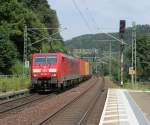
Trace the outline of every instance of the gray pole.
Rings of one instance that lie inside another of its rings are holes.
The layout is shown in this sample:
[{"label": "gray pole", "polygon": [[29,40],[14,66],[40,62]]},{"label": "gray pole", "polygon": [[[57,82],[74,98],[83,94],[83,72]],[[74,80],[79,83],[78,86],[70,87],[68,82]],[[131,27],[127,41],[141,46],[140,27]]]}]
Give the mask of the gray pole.
[{"label": "gray pole", "polygon": [[23,59],[23,76],[25,76],[25,64],[27,60],[27,26],[25,24],[24,31],[24,46]]},{"label": "gray pole", "polygon": [[96,73],[97,75],[97,62],[96,51],[96,47],[94,50],[94,57],[95,55],[94,59],[95,57],[95,63]]},{"label": "gray pole", "polygon": [[95,62],[96,64],[96,75],[98,71],[97,68],[97,62]]},{"label": "gray pole", "polygon": [[135,50],[135,63],[134,61],[135,65],[135,84],[137,80],[137,61],[136,56],[137,58],[136,45],[136,23],[135,22],[133,23],[134,29],[134,44],[135,48],[134,46]]},{"label": "gray pole", "polygon": [[109,66],[109,75],[111,78],[111,56],[112,58],[111,50],[112,52],[111,47],[111,40],[110,43],[109,48],[110,52],[109,59],[110,57]]},{"label": "gray pole", "polygon": [[[135,73],[136,73],[136,31],[135,27],[136,29],[135,25],[136,25],[134,21],[132,24],[132,67],[134,71],[135,69]],[[132,83],[136,83],[136,74],[133,74],[132,76],[131,74],[132,79],[131,77],[132,85],[134,84]],[[135,75],[135,79],[134,76]]]},{"label": "gray pole", "polygon": [[[134,30],[132,29],[132,69],[135,69],[133,68],[134,66],[134,52],[133,54],[134,48]],[[134,75],[132,73],[131,77],[131,81],[133,86],[134,80]],[[132,26],[133,29],[134,26]]]},{"label": "gray pole", "polygon": [[124,58],[123,54],[124,44],[123,39],[120,40],[122,40],[120,54],[120,75],[121,81],[121,85],[123,85],[123,76],[124,74],[123,75],[124,69],[124,63],[122,62],[124,62],[123,58]]}]

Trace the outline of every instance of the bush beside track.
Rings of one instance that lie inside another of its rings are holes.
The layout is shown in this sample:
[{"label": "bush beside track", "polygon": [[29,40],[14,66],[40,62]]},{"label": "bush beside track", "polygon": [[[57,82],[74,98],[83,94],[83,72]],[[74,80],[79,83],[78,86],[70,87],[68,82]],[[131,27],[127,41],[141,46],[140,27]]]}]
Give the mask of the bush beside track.
[{"label": "bush beside track", "polygon": [[[134,82],[133,84],[129,81],[123,83],[125,84],[122,86],[124,89],[130,89],[139,90],[146,91],[150,91],[150,82],[138,82],[135,84]],[[107,76],[107,77],[104,78],[111,80],[109,81],[112,82],[117,85],[118,85],[118,88],[120,86],[120,82],[118,81],[116,81],[112,78]]]},{"label": "bush beside track", "polygon": [[0,93],[5,92],[12,91],[16,91],[29,88],[30,80],[30,78],[29,77],[17,76],[0,76]]},{"label": "bush beside track", "polygon": [[123,87],[127,89],[133,89],[146,91],[150,91],[150,83],[148,82],[149,83],[137,82],[137,83],[132,85],[132,83],[130,82],[126,82]]}]

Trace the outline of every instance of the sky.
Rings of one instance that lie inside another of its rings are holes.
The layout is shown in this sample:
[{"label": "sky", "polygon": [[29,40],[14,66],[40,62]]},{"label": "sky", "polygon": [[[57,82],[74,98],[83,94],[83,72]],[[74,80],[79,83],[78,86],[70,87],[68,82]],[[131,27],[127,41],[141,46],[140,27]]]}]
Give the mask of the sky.
[{"label": "sky", "polygon": [[[119,30],[119,21],[122,20],[126,20],[126,27],[132,26],[132,22],[135,21],[137,25],[138,24],[150,24],[150,0],[48,0],[49,4],[51,8],[56,10],[59,22],[61,27],[63,27],[62,30],[60,29],[62,37],[66,40],[72,39],[74,37],[85,34],[92,34],[104,32],[118,32]],[[63,29],[65,26],[66,30]]]}]

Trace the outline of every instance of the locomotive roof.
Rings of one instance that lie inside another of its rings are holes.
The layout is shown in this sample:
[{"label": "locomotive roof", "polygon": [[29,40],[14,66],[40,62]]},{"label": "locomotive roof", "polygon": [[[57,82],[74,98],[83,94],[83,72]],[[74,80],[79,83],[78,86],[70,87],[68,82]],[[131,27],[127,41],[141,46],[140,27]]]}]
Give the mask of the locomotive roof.
[{"label": "locomotive roof", "polygon": [[35,53],[31,55],[36,56],[50,55],[57,55],[57,53]]},{"label": "locomotive roof", "polygon": [[[82,60],[84,59],[82,59],[78,57],[73,57],[75,56],[65,54],[61,52],[52,52],[48,53],[35,53],[31,55],[36,56],[40,56],[53,55],[61,54],[61,56],[72,59],[78,59]],[[84,61],[85,61],[86,60],[84,60]]]}]

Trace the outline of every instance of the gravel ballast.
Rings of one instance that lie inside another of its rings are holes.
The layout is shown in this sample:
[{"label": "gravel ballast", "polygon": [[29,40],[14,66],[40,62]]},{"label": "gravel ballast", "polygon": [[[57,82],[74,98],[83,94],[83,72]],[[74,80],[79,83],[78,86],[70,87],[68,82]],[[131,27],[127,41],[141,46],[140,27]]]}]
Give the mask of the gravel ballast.
[{"label": "gravel ballast", "polygon": [[38,104],[31,107],[24,109],[24,110],[14,114],[10,114],[9,116],[2,119],[0,119],[0,125],[31,125],[37,124],[44,119],[45,119],[50,115],[56,112],[57,111],[72,100],[77,97],[86,90],[90,87],[96,82],[96,78],[93,78],[89,80],[79,85],[79,86],[69,90],[54,97],[48,100],[46,100],[41,103],[36,103]]}]

